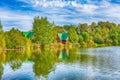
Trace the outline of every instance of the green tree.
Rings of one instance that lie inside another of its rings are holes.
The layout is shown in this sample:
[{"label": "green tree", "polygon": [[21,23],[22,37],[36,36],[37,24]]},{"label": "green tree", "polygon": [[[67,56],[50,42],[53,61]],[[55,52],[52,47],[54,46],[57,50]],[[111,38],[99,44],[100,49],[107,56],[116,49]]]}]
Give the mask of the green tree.
[{"label": "green tree", "polygon": [[56,34],[58,33],[65,33],[66,32],[64,28],[60,26],[55,26],[54,28],[53,26],[54,36],[58,35]]},{"label": "green tree", "polygon": [[88,32],[89,31],[89,27],[87,23],[83,23],[85,24],[79,24],[78,27],[82,33],[82,31],[87,31]]},{"label": "green tree", "polygon": [[117,45],[119,40],[118,41],[119,37],[118,39],[119,35],[116,29],[112,29],[111,31],[110,29],[110,36],[109,36],[113,43],[111,44],[116,45]]},{"label": "green tree", "polygon": [[70,27],[70,25],[64,25],[63,28],[67,31],[69,31]]},{"label": "green tree", "polygon": [[82,35],[79,35],[79,43],[83,42],[83,40],[84,40]]},{"label": "green tree", "polygon": [[100,34],[96,34],[94,38],[94,42],[98,44],[103,44],[104,42],[104,40]]},{"label": "green tree", "polygon": [[3,27],[1,23],[1,20],[0,23],[0,50],[4,48],[5,48],[6,45],[5,40],[5,39],[3,31]]},{"label": "green tree", "polygon": [[12,28],[11,30],[5,33],[6,39],[5,37],[6,43],[6,47],[9,48],[16,48],[20,46],[24,46],[25,47],[26,46],[26,42],[27,38],[23,37],[22,31],[21,33],[18,29],[16,29]]},{"label": "green tree", "polygon": [[0,22],[0,32],[3,32],[3,27],[1,23],[1,20]]},{"label": "green tree", "polygon": [[106,42],[106,43],[108,46],[112,45],[112,40],[111,39],[107,39]]},{"label": "green tree", "polygon": [[82,34],[84,41],[88,41],[90,37],[88,33],[89,32],[82,32]]},{"label": "green tree", "polygon": [[53,31],[52,24],[48,21],[46,17],[45,18],[41,17],[42,18],[36,17],[34,19],[33,27],[34,37],[34,41],[35,43],[39,43],[43,45],[52,43],[55,39],[55,37]]},{"label": "green tree", "polygon": [[120,44],[120,30],[118,33],[118,44]]},{"label": "green tree", "polygon": [[69,41],[73,43],[76,42],[80,41],[79,40],[79,37],[76,31],[76,28],[73,26],[71,26],[68,34],[69,34]]},{"label": "green tree", "polygon": [[3,34],[0,34],[0,50],[6,47],[6,45],[5,38]]},{"label": "green tree", "polygon": [[92,22],[90,26],[92,31],[96,28],[96,23]]}]

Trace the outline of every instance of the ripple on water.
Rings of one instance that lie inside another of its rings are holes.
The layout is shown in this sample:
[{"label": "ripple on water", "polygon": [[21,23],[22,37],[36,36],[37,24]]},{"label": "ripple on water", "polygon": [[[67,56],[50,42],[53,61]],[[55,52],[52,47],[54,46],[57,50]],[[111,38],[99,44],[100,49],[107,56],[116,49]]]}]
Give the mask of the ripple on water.
[{"label": "ripple on water", "polygon": [[58,64],[57,64],[55,69],[53,70],[55,71],[50,72],[48,75],[48,80],[120,80],[120,72],[114,72],[112,73],[108,71],[109,72],[98,70],[100,69],[96,69],[93,67],[89,66],[85,68],[80,66],[80,65],[75,66],[75,64],[71,64],[71,66],[66,64],[60,64],[62,63]]}]

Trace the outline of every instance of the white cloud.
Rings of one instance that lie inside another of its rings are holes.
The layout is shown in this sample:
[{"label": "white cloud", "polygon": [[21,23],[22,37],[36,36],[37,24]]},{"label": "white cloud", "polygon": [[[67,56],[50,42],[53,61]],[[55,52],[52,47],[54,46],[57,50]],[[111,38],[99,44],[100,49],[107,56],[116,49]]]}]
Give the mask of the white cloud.
[{"label": "white cloud", "polygon": [[1,19],[5,19],[10,20],[8,19],[13,20],[19,19],[17,20],[22,20],[27,19],[25,20],[29,19],[27,20],[32,19],[31,17],[27,15],[23,15],[22,13],[16,11],[12,11],[8,9],[2,9],[4,8],[1,9],[0,7],[0,12],[1,10],[0,15],[3,15],[1,16],[0,17]]},{"label": "white cloud", "polygon": [[[111,3],[106,1],[102,2],[102,5],[98,6],[99,7],[97,11],[96,10],[96,15],[100,15],[104,17],[104,16],[111,19],[114,18],[118,19],[118,17],[120,17],[120,13],[119,8],[120,10],[120,5]],[[119,19],[120,19],[120,18],[119,18]]]},{"label": "white cloud", "polygon": [[0,14],[0,18],[2,22],[3,26],[5,26],[4,30],[8,30],[12,28],[12,27],[16,27],[20,29],[21,30],[25,30],[23,31],[28,30],[30,30],[32,26],[33,16],[29,15],[22,14],[19,12],[20,13],[6,9],[1,9],[0,7],[0,12],[1,10]]},{"label": "white cloud", "polygon": [[66,3],[68,2],[64,2],[61,0],[50,0],[52,1],[44,0],[19,0],[17,1],[21,1],[29,4],[33,6],[34,7],[42,6],[43,7],[55,7],[53,6],[58,7],[62,7],[66,6]]},{"label": "white cloud", "polygon": [[78,11],[86,13],[91,14],[95,13],[95,9],[96,11],[99,7],[95,5],[85,4],[83,5],[79,8],[77,9]]},{"label": "white cloud", "polygon": [[18,0],[26,3],[27,3],[31,5],[31,7],[35,7],[33,8],[37,9],[35,8],[40,9],[40,7],[47,8],[51,7],[55,8],[53,7],[58,7],[62,8],[65,7],[69,7],[69,6],[73,7],[77,9],[79,9],[79,11],[86,12],[86,13],[90,13],[97,9],[98,7],[98,6],[91,4],[80,4],[80,2],[78,2],[75,0],[68,1],[58,0],[49,0],[51,1],[47,0]]},{"label": "white cloud", "polygon": [[[103,21],[110,21],[118,23],[120,23],[120,5],[111,3],[110,4],[109,0],[101,0],[101,2],[97,1],[96,3],[97,3],[96,5],[94,1],[93,3],[93,0],[88,0],[87,2],[89,3],[85,4],[80,4],[82,3],[78,2],[80,0],[73,0],[69,1],[61,0],[18,0],[16,1],[21,1],[28,4],[29,5],[21,5],[24,7],[32,8],[34,11],[31,10],[30,13],[31,11],[30,16],[27,11],[15,11],[7,9],[4,9],[0,8],[0,18],[2,21],[5,27],[5,29],[9,29],[15,25],[15,27],[19,28],[19,29],[24,31],[26,30],[30,30],[32,28],[32,24],[34,16],[44,16],[48,17],[48,20],[52,22],[53,21],[55,21],[55,23],[59,24],[72,23],[70,24],[86,23],[90,23],[94,21],[94,22]],[[12,23],[7,23],[11,21]],[[12,24],[14,24],[13,25],[9,25]]]}]

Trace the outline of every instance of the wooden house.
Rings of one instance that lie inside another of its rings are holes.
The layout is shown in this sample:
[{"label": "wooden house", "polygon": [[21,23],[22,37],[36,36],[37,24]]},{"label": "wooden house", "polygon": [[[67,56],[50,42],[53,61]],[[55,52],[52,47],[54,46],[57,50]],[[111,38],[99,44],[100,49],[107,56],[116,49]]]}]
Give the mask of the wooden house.
[{"label": "wooden house", "polygon": [[34,34],[34,32],[23,32],[24,37],[26,37],[32,39],[32,38]]},{"label": "wooden house", "polygon": [[58,33],[57,36],[56,40],[58,41],[56,42],[60,42],[64,44],[67,42],[68,38],[68,33]]}]

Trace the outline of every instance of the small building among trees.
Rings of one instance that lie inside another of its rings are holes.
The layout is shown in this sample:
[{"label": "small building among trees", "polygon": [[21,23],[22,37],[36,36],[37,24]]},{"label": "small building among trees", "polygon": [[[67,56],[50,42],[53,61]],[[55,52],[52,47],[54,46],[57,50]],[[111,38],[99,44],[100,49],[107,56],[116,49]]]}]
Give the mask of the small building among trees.
[{"label": "small building among trees", "polygon": [[26,37],[31,39],[33,37],[34,33],[35,32],[23,32],[24,37]]},{"label": "small building among trees", "polygon": [[57,42],[60,42],[64,44],[67,42],[68,38],[68,33],[58,33],[57,36]]}]

